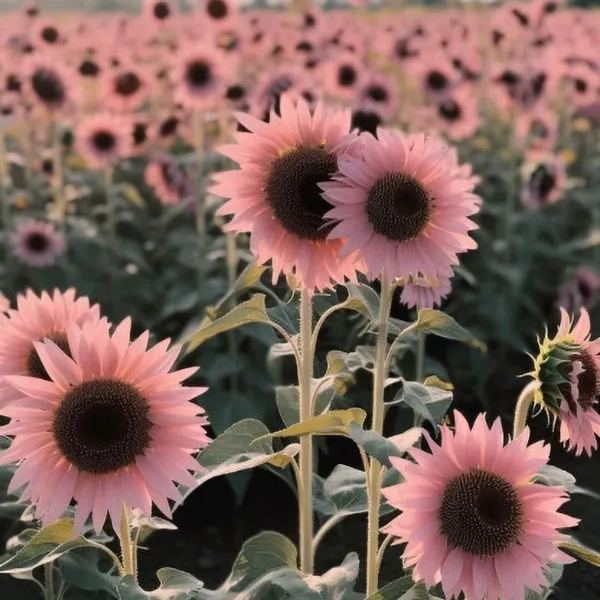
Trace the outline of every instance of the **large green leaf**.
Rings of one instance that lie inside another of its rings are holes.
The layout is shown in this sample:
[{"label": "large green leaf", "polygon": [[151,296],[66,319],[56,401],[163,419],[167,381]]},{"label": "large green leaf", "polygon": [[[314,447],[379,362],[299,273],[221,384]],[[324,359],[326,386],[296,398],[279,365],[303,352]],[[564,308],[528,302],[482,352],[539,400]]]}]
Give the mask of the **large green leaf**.
[{"label": "large green leaf", "polygon": [[[293,385],[291,386],[280,386],[276,387],[276,402],[281,418],[286,426],[291,426],[299,422],[299,390],[298,386]],[[323,385],[317,394],[315,401],[315,414],[319,415],[328,409],[336,394],[336,389],[333,382]],[[316,381],[313,385],[313,391],[315,388]]]},{"label": "large green leaf", "polygon": [[420,309],[418,313],[418,318],[413,324],[402,331],[401,336],[417,332],[430,334],[449,339],[464,342],[477,348],[483,351],[487,350],[486,345],[482,342],[466,329],[459,325],[454,318],[441,311],[433,309]]},{"label": "large green leaf", "polygon": [[267,573],[282,568],[296,568],[297,560],[297,550],[293,543],[286,537],[279,533],[271,531],[263,531],[245,542],[233,565],[232,571],[222,588],[234,591],[241,591],[245,589],[252,583]]},{"label": "large green leaf", "polygon": [[44,564],[55,560],[59,557],[76,548],[89,547],[99,547],[99,545],[91,542],[80,536],[75,536],[72,519],[61,519],[38,531],[30,530],[30,540],[12,556],[0,564],[0,573],[25,573]]},{"label": "large green leaf", "polygon": [[422,433],[421,428],[412,428],[407,431],[388,439],[384,437],[376,432],[369,430],[364,430],[356,425],[352,425],[350,429],[350,437],[359,445],[364,448],[365,452],[369,455],[375,458],[382,464],[389,468],[391,464],[389,460],[390,456],[402,457],[410,447],[414,445],[420,440]]},{"label": "large green leaf", "polygon": [[190,600],[193,598],[198,599],[202,598],[203,583],[190,574],[173,568],[162,568],[157,571],[157,577],[160,584],[158,588],[149,592],[144,591],[139,585],[133,576],[128,576],[124,577],[118,582],[117,591],[119,600]]},{"label": "large green leaf", "polygon": [[404,403],[411,407],[416,413],[434,425],[441,423],[452,401],[452,392],[437,386],[428,385],[418,382],[401,379],[403,385],[389,405]]},{"label": "large green leaf", "polygon": [[258,323],[271,324],[271,320],[267,312],[264,294],[255,294],[252,298],[235,306],[232,310],[224,315],[213,320],[210,316],[205,317],[196,331],[189,336],[187,340],[188,346],[188,352],[193,351],[208,340],[219,334],[239,327],[251,323]]},{"label": "large green leaf", "polygon": [[357,408],[351,408],[343,410],[335,410],[310,418],[286,428],[269,434],[272,437],[297,437],[310,434],[317,435],[343,435],[348,436],[350,431],[350,427],[355,424],[362,426],[366,418],[366,413],[363,409]]}]

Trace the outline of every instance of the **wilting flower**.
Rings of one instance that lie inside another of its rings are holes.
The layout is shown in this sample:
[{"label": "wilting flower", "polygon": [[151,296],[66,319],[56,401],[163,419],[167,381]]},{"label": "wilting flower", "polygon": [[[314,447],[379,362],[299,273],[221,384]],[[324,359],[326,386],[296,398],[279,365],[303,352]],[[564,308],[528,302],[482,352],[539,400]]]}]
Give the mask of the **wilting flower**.
[{"label": "wilting flower", "polygon": [[422,278],[412,279],[404,284],[401,296],[401,302],[405,304],[408,308],[432,308],[440,305],[442,301],[451,291],[451,282],[449,278],[430,280]]},{"label": "wilting flower", "polygon": [[324,215],[335,225],[329,234],[329,238],[344,239],[344,253],[358,253],[366,268],[366,274],[374,279],[384,271],[390,279],[416,276],[447,278],[452,275],[452,266],[458,263],[458,254],[477,247],[469,232],[477,227],[468,217],[477,212],[480,198],[472,192],[478,179],[471,175],[470,166],[458,164],[455,151],[447,149],[438,139],[421,135],[407,136],[399,132],[391,132],[380,129],[378,133],[379,139],[364,133],[361,154],[342,158],[339,162],[340,174],[333,177],[333,181],[321,184],[325,199],[335,207]]},{"label": "wilting flower", "polygon": [[558,297],[558,305],[564,307],[568,313],[573,314],[577,312],[582,308],[589,308],[595,304],[600,286],[600,275],[596,272],[587,267],[583,266],[576,270],[572,277],[561,286]]},{"label": "wilting flower", "polygon": [[563,197],[567,181],[565,162],[559,155],[539,155],[535,153],[523,164],[522,175],[523,179],[522,200],[525,205],[531,208],[539,207],[555,203]]},{"label": "wilting flower", "polygon": [[35,267],[45,267],[54,265],[60,255],[65,251],[65,238],[51,223],[31,219],[22,222],[11,236],[11,244],[12,252],[25,264]]},{"label": "wilting flower", "polygon": [[331,207],[323,197],[318,185],[331,180],[337,171],[339,162],[356,141],[356,136],[350,134],[350,112],[329,110],[319,103],[312,114],[303,99],[294,103],[285,94],[280,102],[281,117],[272,112],[269,123],[265,123],[249,115],[239,113],[238,120],[249,132],[236,133],[236,144],[223,147],[222,152],[240,164],[240,169],[216,174],[213,179],[217,182],[210,191],[230,199],[218,210],[221,215],[234,215],[226,230],[251,233],[251,249],[261,264],[271,260],[274,280],[282,273],[295,276],[296,280],[308,289],[321,289],[354,275],[354,258],[340,256],[341,241],[326,239],[330,229],[323,217]]},{"label": "wilting flower", "polygon": [[[99,305],[91,305],[87,297],[76,297],[75,289],[70,289],[63,293],[56,289],[51,296],[45,291],[39,296],[30,290],[17,297],[17,308],[8,312],[8,316],[0,315],[0,380],[7,375],[25,375],[45,379],[49,378],[34,347],[34,343],[47,338],[63,349],[67,349],[66,331],[69,325],[74,324],[81,325],[86,322],[97,322],[100,317]],[[0,409],[15,399],[14,391],[0,384]]]},{"label": "wilting flower", "polygon": [[106,167],[129,154],[132,148],[133,138],[132,126],[129,120],[117,115],[100,113],[85,117],[79,124],[75,133],[77,150],[91,166],[101,168]]},{"label": "wilting flower", "polygon": [[168,339],[148,349],[149,332],[145,332],[134,341],[130,341],[131,320],[126,318],[110,336],[105,320],[67,328],[67,345],[62,349],[50,339],[34,345],[48,377],[44,380],[28,376],[6,376],[4,382],[23,398],[4,409],[11,422],[1,428],[1,433],[14,437],[11,446],[0,457],[0,464],[19,463],[8,491],[23,490],[21,499],[33,502],[37,516],[46,524],[57,519],[75,499],[75,529],[80,532],[91,512],[95,530],[100,531],[108,514],[114,528],[118,530],[124,504],[150,516],[153,502],[166,516],[171,514],[169,500],[181,501],[182,497],[173,482],[192,487],[196,483],[190,472],[201,468],[191,455],[209,443],[203,409],[190,401],[206,390],[200,387],[182,387],[181,382],[194,373],[196,368],[171,371],[180,351],[180,346],[169,347]]},{"label": "wilting flower", "polygon": [[600,416],[596,410],[600,394],[600,339],[590,340],[590,319],[586,309],[582,308],[578,322],[574,325],[565,309],[561,308],[561,321],[554,338],[549,338],[547,333],[539,344],[538,353],[534,360],[534,369],[531,375],[536,383],[533,400],[555,421],[560,419],[560,440],[567,448],[579,455],[584,451],[589,455],[596,449],[598,443],[596,437],[600,435]]},{"label": "wilting flower", "polygon": [[147,184],[153,188],[157,196],[164,205],[175,204],[189,198],[191,191],[191,186],[189,178],[184,170],[178,166],[174,159],[167,155],[160,155],[152,158],[146,167],[144,177]]},{"label": "wilting flower", "polygon": [[480,415],[471,429],[462,415],[455,411],[455,431],[444,425],[441,429],[441,444],[437,444],[426,434],[430,452],[415,448],[408,450],[414,461],[391,457],[392,465],[402,474],[404,482],[382,490],[388,502],[403,512],[382,529],[407,545],[403,554],[404,567],[410,569],[415,580],[424,581],[428,587],[441,583],[446,598],[458,597],[462,590],[468,600],[524,600],[526,588],[536,591],[545,585],[544,568],[550,563],[567,563],[573,560],[556,546],[567,537],[557,530],[576,525],[578,520],[557,511],[569,499],[563,486],[547,486],[534,482],[538,470],[548,462],[550,448],[541,441],[528,446],[529,429],[505,445],[500,419],[490,428],[486,423],[484,415]]}]

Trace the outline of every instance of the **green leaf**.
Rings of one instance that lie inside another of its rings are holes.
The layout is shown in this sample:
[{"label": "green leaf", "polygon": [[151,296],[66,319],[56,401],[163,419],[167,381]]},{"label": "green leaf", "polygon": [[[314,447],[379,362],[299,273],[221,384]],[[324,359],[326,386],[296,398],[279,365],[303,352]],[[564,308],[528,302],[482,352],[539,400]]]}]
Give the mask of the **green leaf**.
[{"label": "green leaf", "polygon": [[416,413],[434,425],[441,423],[452,401],[452,392],[447,390],[413,381],[408,381],[401,379],[403,385],[391,402],[387,403],[389,405],[404,403],[411,407]]},{"label": "green leaf", "polygon": [[63,578],[67,583],[81,590],[90,591],[105,591],[115,598],[117,594],[117,585],[119,577],[110,573],[105,573],[100,567],[99,560],[102,555],[96,548],[81,548],[76,549],[61,557],[58,561],[58,567]]},{"label": "green leaf", "polygon": [[[277,386],[275,390],[277,406],[281,417],[286,426],[290,426],[299,422],[299,391],[298,386],[291,386]],[[336,393],[336,390],[333,385],[325,386],[320,390],[315,399],[315,413],[319,415],[328,409]],[[313,380],[313,390],[315,386],[320,380]]]},{"label": "green leaf", "polygon": [[574,557],[585,561],[597,567],[600,567],[600,553],[592,549],[586,547],[582,545],[574,539],[572,537],[570,540],[559,543],[559,547],[564,551]]},{"label": "green leaf", "polygon": [[144,591],[139,585],[133,576],[128,575],[122,578],[118,583],[117,590],[119,600],[184,600],[199,599],[198,593],[203,590],[203,583],[190,574],[173,568],[162,568],[157,571],[157,577],[160,583],[159,587],[150,592]]},{"label": "green leaf", "polygon": [[246,324],[253,323],[259,323],[270,324],[271,322],[266,310],[265,299],[265,294],[255,294],[252,298],[235,306],[232,310],[223,316],[214,320],[209,316],[205,317],[196,331],[187,338],[188,348],[188,353],[196,349],[208,340],[219,334],[239,327]]},{"label": "green leaf", "polygon": [[403,595],[406,592],[413,586],[413,579],[409,576],[404,576],[389,583],[372,595],[366,600],[399,600]]},{"label": "green leaf", "polygon": [[197,476],[198,486],[215,477],[230,474],[268,464],[280,468],[285,468],[299,451],[299,444],[289,444],[280,451],[274,452],[268,429],[264,424],[254,419],[245,419],[233,425],[216,438],[209,446],[202,451],[198,457],[198,462],[207,469]]},{"label": "green leaf", "polygon": [[427,333],[448,339],[464,342],[472,346],[477,348],[483,352],[487,351],[487,346],[467,330],[457,323],[454,318],[441,311],[433,309],[419,309],[417,321],[403,331],[400,335],[403,336],[409,333],[418,332]]},{"label": "green leaf", "polygon": [[350,436],[359,446],[363,447],[367,454],[375,458],[382,464],[389,468],[392,466],[389,460],[390,456],[402,457],[410,447],[414,445],[420,440],[422,433],[421,428],[416,427],[412,428],[405,432],[388,439],[373,431],[369,430],[365,430],[353,424],[350,429]]},{"label": "green leaf", "polygon": [[370,286],[359,283],[349,283],[345,286],[348,291],[348,297],[342,306],[360,313],[371,321],[376,320],[378,315],[380,302],[378,294]]},{"label": "green leaf", "polygon": [[235,591],[242,591],[252,583],[268,572],[285,567],[296,568],[297,562],[297,550],[293,543],[286,537],[279,533],[271,531],[266,531],[258,534],[245,542],[233,565],[232,571],[223,587]]},{"label": "green leaf", "polygon": [[324,414],[309,418],[309,419],[273,433],[269,434],[270,437],[297,437],[310,434],[319,435],[349,435],[351,425],[356,424],[362,426],[366,418],[366,413],[363,409],[357,408],[350,408],[350,409],[330,411]]},{"label": "green leaf", "polygon": [[62,519],[36,532],[30,531],[31,537],[27,543],[12,556],[0,565],[0,573],[24,573],[44,564],[55,560],[59,557],[76,548],[97,546],[80,536],[75,538],[73,530],[73,521],[69,519]]}]

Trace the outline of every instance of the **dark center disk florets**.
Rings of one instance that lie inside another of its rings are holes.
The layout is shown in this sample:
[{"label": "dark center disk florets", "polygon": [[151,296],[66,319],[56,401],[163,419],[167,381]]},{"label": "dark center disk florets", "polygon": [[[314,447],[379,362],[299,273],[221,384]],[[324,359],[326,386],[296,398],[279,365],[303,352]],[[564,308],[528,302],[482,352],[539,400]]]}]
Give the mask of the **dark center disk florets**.
[{"label": "dark center disk florets", "polygon": [[130,96],[138,92],[142,85],[142,83],[138,75],[134,71],[129,71],[119,75],[116,79],[115,84],[115,90],[118,95],[126,97]]},{"label": "dark center disk florets", "polygon": [[223,0],[209,0],[206,9],[208,14],[214,19],[219,20],[227,17],[229,10],[227,3]]},{"label": "dark center disk florets", "polygon": [[94,147],[101,152],[106,153],[111,152],[114,148],[116,144],[116,140],[115,136],[112,132],[104,130],[99,130],[94,133],[92,140]]},{"label": "dark center disk florets", "polygon": [[151,423],[148,417],[149,407],[146,401],[132,385],[121,381],[110,379],[96,379],[84,382],[72,388],[66,395],[55,412],[53,424],[53,434],[57,445],[68,461],[79,469],[88,472],[98,474],[113,472],[134,462],[137,456],[142,455],[149,444]]},{"label": "dark center disk florets", "polygon": [[[50,381],[51,379],[46,370],[34,346],[32,346],[26,361],[26,371],[29,376]],[[66,355],[70,356],[70,349],[66,335],[62,332],[56,332],[45,337],[55,343]]]},{"label": "dark center disk florets", "polygon": [[408,241],[418,236],[426,226],[429,221],[433,204],[433,200],[427,191],[419,181],[413,177],[399,172],[391,172],[378,179],[373,185],[367,196],[367,216],[374,230],[389,239],[397,241]]},{"label": "dark center disk florets", "polygon": [[532,174],[529,183],[531,191],[537,196],[543,200],[547,198],[554,187],[556,182],[556,176],[544,165],[539,165]]},{"label": "dark center disk florets", "polygon": [[301,238],[315,241],[324,240],[332,227],[324,225],[323,216],[332,207],[323,197],[318,184],[329,181],[337,169],[337,157],[320,146],[301,146],[283,154],[272,162],[265,190],[266,196],[276,218],[287,231]]},{"label": "dark center disk florets", "polygon": [[427,86],[432,90],[436,91],[441,91],[445,89],[448,84],[448,79],[445,74],[437,70],[433,70],[428,73],[427,78]]},{"label": "dark center disk florets", "polygon": [[592,408],[600,398],[600,370],[592,356],[586,349],[582,348],[571,357],[571,370],[574,362],[580,362],[584,371],[577,376],[577,388],[578,396],[576,401],[573,399],[570,385],[565,385],[565,395],[572,412],[576,414],[576,404],[585,410]]},{"label": "dark center disk florets", "polygon": [[448,99],[441,102],[438,107],[438,111],[441,117],[446,120],[452,122],[459,120],[461,116],[462,112],[460,106],[457,102],[452,99]]},{"label": "dark center disk florets", "polygon": [[155,17],[160,20],[164,20],[170,16],[170,8],[168,2],[157,2],[153,8],[153,13]]},{"label": "dark center disk florets", "polygon": [[338,84],[343,87],[350,87],[354,85],[356,81],[357,77],[357,73],[355,68],[351,65],[341,65],[338,71]]},{"label": "dark center disk florets", "polygon": [[465,552],[477,556],[493,556],[506,550],[519,539],[523,524],[523,507],[518,495],[511,483],[499,475],[479,469],[474,469],[453,479],[445,489],[439,514],[442,532],[447,538],[450,548],[459,548]]},{"label": "dark center disk florets", "polygon": [[189,85],[193,88],[201,88],[207,85],[212,79],[211,67],[206,61],[199,59],[189,63],[186,70],[186,79]]},{"label": "dark center disk florets", "polygon": [[31,80],[32,87],[37,96],[45,103],[54,105],[61,104],[65,99],[65,91],[64,86],[60,78],[54,72],[44,68],[39,68],[33,74]]}]

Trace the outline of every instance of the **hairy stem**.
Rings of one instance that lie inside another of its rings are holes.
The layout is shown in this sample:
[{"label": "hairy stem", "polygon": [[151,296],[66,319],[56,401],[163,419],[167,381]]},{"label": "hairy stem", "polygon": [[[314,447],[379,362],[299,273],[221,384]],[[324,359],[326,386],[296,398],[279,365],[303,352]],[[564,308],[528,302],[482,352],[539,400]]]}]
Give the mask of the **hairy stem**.
[{"label": "hairy stem", "polygon": [[[313,574],[313,528],[312,483],[313,470],[312,459],[313,449],[312,436],[307,435],[300,437],[300,452],[299,459],[301,484],[298,492],[299,506],[299,529],[300,567],[304,574]],[[300,305],[300,366],[298,374],[300,407],[299,411],[300,423],[311,417],[311,387],[314,359],[312,351],[312,301],[310,293],[304,287],[301,292]]]},{"label": "hairy stem", "polygon": [[48,562],[44,564],[44,600],[55,600],[54,581],[54,566],[53,562]]},{"label": "hairy stem", "polygon": [[136,563],[136,559],[134,557],[134,552],[135,552],[131,537],[130,512],[126,504],[124,502],[123,506],[121,519],[119,536],[121,548],[122,563],[124,574],[127,575],[137,576],[135,567]]},{"label": "hairy stem", "polygon": [[[381,291],[378,320],[372,402],[372,430],[379,434],[383,433],[384,409],[384,390],[387,373],[386,359],[388,348],[389,317],[394,288],[383,273],[381,280]],[[372,458],[370,462],[370,467],[367,475],[368,511],[367,552],[367,598],[377,592],[379,570],[378,566],[380,503],[383,470],[381,464],[376,460]]]},{"label": "hairy stem", "polygon": [[520,394],[516,404],[514,417],[513,430],[513,437],[517,437],[523,430],[526,426],[527,421],[530,408],[534,400],[534,393],[538,382],[532,381],[524,388]]}]

